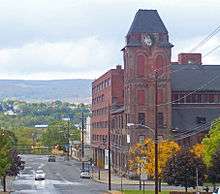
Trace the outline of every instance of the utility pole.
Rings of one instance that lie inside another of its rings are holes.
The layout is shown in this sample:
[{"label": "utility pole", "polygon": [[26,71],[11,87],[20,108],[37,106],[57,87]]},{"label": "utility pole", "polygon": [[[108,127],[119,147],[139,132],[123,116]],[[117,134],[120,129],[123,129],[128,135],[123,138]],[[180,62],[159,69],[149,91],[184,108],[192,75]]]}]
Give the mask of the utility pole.
[{"label": "utility pole", "polygon": [[68,141],[68,153],[66,154],[68,154],[67,158],[68,162],[70,158],[70,119],[68,119],[68,124],[67,135],[68,139],[67,137]]},{"label": "utility pole", "polygon": [[108,113],[108,190],[111,190],[111,128],[110,130],[111,126],[110,124],[111,124],[110,118],[111,120],[110,113],[110,106],[107,108],[109,108]]},{"label": "utility pole", "polygon": [[155,194],[158,194],[158,125],[157,112],[158,112],[157,110],[158,106],[157,108],[158,102],[158,73],[156,69],[155,71]]},{"label": "utility pole", "polygon": [[199,178],[198,171],[198,167],[196,167],[196,190],[197,192],[195,193],[199,194]]},{"label": "utility pole", "polygon": [[82,122],[81,120],[82,124],[82,128],[81,135],[82,133],[81,138],[82,138],[81,141],[81,154],[82,166],[82,170],[84,170],[84,127],[85,129],[84,120],[84,114],[82,111]]}]

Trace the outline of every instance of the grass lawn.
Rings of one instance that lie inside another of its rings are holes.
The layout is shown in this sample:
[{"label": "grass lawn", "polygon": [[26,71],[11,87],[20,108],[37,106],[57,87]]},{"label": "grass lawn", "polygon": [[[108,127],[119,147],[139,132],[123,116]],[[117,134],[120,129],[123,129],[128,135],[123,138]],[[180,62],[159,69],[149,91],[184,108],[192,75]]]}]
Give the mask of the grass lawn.
[{"label": "grass lawn", "polygon": [[[126,190],[125,189],[124,194],[143,194],[144,192],[143,191],[135,190]],[[145,194],[154,194],[154,191],[152,190],[147,190],[146,189]],[[169,191],[162,191],[161,194],[169,194]]]}]

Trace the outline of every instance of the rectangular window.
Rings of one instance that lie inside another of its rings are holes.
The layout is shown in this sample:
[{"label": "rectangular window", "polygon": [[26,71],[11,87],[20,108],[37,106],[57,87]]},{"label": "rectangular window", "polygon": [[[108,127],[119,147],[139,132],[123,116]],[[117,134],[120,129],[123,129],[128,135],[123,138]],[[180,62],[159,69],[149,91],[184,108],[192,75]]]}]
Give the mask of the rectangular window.
[{"label": "rectangular window", "polygon": [[145,125],[145,113],[138,113],[138,124]]},{"label": "rectangular window", "polygon": [[163,114],[164,113],[161,112],[157,113],[157,120],[158,124],[157,122],[159,128],[163,128],[164,124],[163,126],[164,121]]},{"label": "rectangular window", "polygon": [[203,103],[207,103],[208,101],[208,96],[209,95],[205,94],[203,96]]},{"label": "rectangular window", "polygon": [[198,94],[197,97],[197,103],[201,103],[202,101],[201,94]]},{"label": "rectangular window", "polygon": [[121,127],[123,130],[124,127],[124,123],[123,114],[121,117]]},{"label": "rectangular window", "polygon": [[209,94],[209,103],[214,103],[214,94]]},{"label": "rectangular window", "polygon": [[144,143],[144,138],[146,138],[142,135],[140,136],[139,137],[139,143],[142,144]]},{"label": "rectangular window", "polygon": [[115,119],[113,117],[112,122],[112,129],[115,129]]},{"label": "rectangular window", "polygon": [[217,95],[218,101],[219,104],[220,102],[220,94]]},{"label": "rectangular window", "polygon": [[184,103],[184,94],[180,94],[179,97],[179,103]]},{"label": "rectangular window", "polygon": [[163,91],[164,90],[160,89],[158,91],[158,104],[162,104],[163,102]]},{"label": "rectangular window", "polygon": [[196,103],[196,95],[194,94],[192,94],[192,103]]},{"label": "rectangular window", "polygon": [[177,99],[178,101],[178,94],[174,94],[173,93],[172,98],[173,103],[178,103]]},{"label": "rectangular window", "polygon": [[186,99],[186,103],[191,103],[191,95],[188,95],[187,93]]},{"label": "rectangular window", "polygon": [[145,61],[144,56],[138,56],[137,59],[137,75],[140,76],[144,76],[145,70],[145,63],[144,65]]},{"label": "rectangular window", "polygon": [[137,91],[138,105],[144,105],[145,103],[145,95],[144,90],[139,90]]}]

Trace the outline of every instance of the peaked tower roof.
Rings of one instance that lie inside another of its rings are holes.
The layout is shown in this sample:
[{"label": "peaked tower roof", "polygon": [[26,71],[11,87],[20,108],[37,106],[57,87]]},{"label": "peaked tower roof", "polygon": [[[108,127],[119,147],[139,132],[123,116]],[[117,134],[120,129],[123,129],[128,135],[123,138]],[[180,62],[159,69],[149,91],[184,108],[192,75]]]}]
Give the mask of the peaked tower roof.
[{"label": "peaked tower roof", "polygon": [[157,11],[158,10],[145,10],[139,9],[135,16],[135,17],[129,30],[128,35],[135,33],[139,33],[148,32],[152,33],[153,32],[157,32],[168,33],[168,32],[166,28]]}]

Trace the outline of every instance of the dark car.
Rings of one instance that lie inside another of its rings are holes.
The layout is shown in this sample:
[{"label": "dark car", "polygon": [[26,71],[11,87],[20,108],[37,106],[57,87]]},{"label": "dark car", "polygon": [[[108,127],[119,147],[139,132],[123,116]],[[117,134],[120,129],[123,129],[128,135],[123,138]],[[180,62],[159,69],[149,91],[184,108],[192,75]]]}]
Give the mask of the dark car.
[{"label": "dark car", "polygon": [[56,162],[56,157],[51,155],[48,157],[48,162]]}]

